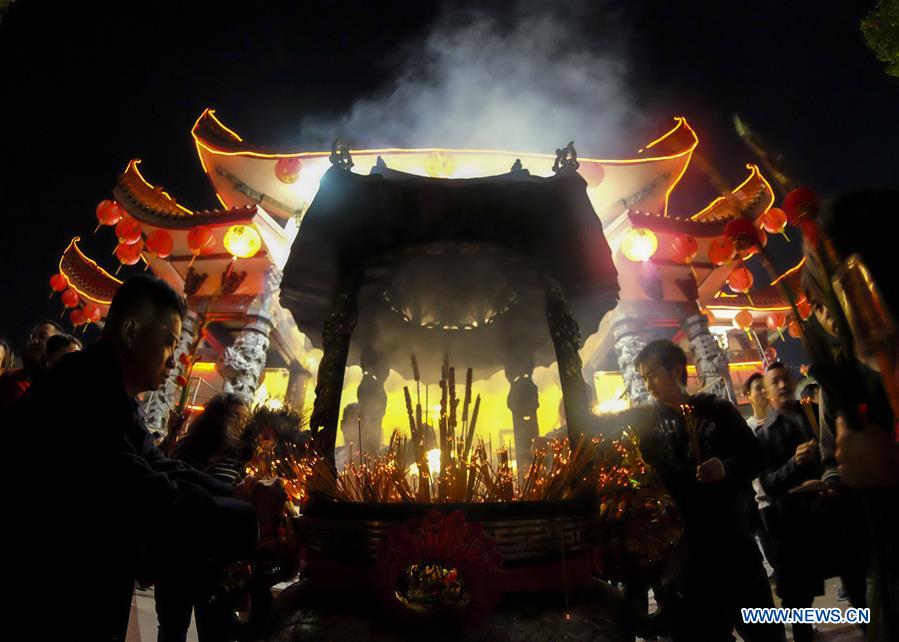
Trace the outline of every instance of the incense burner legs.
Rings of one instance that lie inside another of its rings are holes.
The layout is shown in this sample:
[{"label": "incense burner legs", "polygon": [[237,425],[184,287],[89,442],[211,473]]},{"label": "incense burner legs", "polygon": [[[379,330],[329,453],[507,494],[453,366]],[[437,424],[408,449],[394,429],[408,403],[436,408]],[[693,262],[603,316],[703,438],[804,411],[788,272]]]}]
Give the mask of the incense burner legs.
[{"label": "incense burner legs", "polygon": [[581,435],[587,432],[589,420],[589,403],[587,393],[587,387],[582,374],[583,365],[578,351],[580,347],[580,334],[578,324],[566,299],[559,285],[551,279],[546,278],[546,309],[547,323],[556,354],[570,443],[575,443]]},{"label": "incense burner legs", "polygon": [[319,368],[315,391],[315,399],[310,424],[316,448],[333,466],[341,397],[351,338],[358,318],[357,298],[361,283],[361,274],[355,273],[342,275],[332,302],[332,309],[323,329],[323,344],[324,352]]}]

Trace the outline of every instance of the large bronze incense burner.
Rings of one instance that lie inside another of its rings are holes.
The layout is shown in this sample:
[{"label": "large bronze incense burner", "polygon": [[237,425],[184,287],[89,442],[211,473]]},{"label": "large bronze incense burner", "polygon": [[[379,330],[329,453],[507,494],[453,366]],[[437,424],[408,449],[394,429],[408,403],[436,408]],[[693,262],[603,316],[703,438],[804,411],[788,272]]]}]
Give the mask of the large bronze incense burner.
[{"label": "large bronze incense burner", "polygon": [[[476,179],[432,179],[395,172],[379,163],[368,176],[353,174],[341,163],[328,170],[303,220],[283,275],[281,301],[322,352],[310,425],[317,451],[333,466],[345,367],[361,362],[366,373],[392,368],[408,379],[426,381],[438,371],[445,386],[447,355],[481,373],[502,370],[527,394],[532,369],[557,362],[570,441],[574,445],[587,428],[589,403],[578,353],[581,327],[592,332],[617,300],[618,285],[609,247],[586,193],[586,183],[571,167],[561,163],[555,177],[537,178],[518,166],[505,175]],[[490,613],[503,593],[576,591],[592,585],[590,558],[598,536],[598,505],[594,493],[578,492],[558,501],[495,501],[476,503],[450,501],[382,503],[336,501],[314,495],[296,524],[307,554],[307,573],[312,591],[347,590],[368,586],[388,607],[402,613],[456,613],[460,621]],[[520,472],[537,431],[527,414],[512,407]],[[407,395],[413,441],[417,427]]]}]

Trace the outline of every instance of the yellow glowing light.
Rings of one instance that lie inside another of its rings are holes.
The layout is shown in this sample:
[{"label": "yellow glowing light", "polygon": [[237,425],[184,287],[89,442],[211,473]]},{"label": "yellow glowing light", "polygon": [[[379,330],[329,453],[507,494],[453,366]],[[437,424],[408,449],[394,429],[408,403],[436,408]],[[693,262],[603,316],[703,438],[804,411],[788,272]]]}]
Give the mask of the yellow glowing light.
[{"label": "yellow glowing light", "polygon": [[213,362],[195,362],[192,367],[192,373],[207,372],[212,372],[216,370],[216,364]]},{"label": "yellow glowing light", "polygon": [[621,244],[621,250],[625,257],[630,260],[636,262],[647,262],[655,253],[658,246],[658,241],[656,236],[651,230],[640,228],[630,228],[625,234]]},{"label": "yellow glowing light", "polygon": [[441,450],[438,448],[436,448],[431,450],[427,451],[426,456],[429,468],[432,474],[440,470],[441,458]]},{"label": "yellow glowing light", "polygon": [[228,230],[224,236],[223,243],[226,250],[235,258],[250,258],[256,255],[261,248],[261,237],[254,227],[243,225],[233,225]]}]

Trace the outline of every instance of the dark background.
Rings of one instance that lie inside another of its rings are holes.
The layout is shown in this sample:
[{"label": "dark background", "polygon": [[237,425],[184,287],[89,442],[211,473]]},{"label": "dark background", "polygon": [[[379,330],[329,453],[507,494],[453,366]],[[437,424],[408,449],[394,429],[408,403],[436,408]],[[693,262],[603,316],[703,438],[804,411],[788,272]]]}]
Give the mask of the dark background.
[{"label": "dark background", "polygon": [[[403,62],[445,12],[477,8],[499,19],[559,7],[538,2],[517,4],[513,13],[506,3],[350,2],[48,2],[17,0],[0,22],[0,94],[3,152],[0,156],[0,307],[0,333],[19,347],[30,323],[41,317],[58,317],[60,301],[48,299],[48,281],[67,242],[77,233],[90,253],[110,270],[116,268],[108,229],[93,237],[95,204],[109,195],[117,174],[133,156],[144,159],[148,175],[193,209],[217,205],[197,160],[189,129],[204,107],[212,106],[247,140],[282,147],[305,147],[298,125],[303,116],[329,117],[345,111],[356,99],[388,88]],[[746,176],[745,163],[755,161],[734,132],[730,116],[737,111],[784,157],[789,173],[828,196],[861,186],[899,186],[899,80],[887,76],[864,42],[857,23],[870,7],[868,2],[658,2],[632,1],[579,4],[579,26],[595,43],[627,40],[629,85],[651,123],[643,137],[618,141],[615,149],[591,150],[591,155],[628,157],[643,143],[669,127],[671,116],[685,114],[700,136],[700,151],[732,185]],[[671,213],[691,213],[716,194],[695,167],[674,194]],[[784,267],[798,258],[799,244],[773,239],[771,245]]]}]

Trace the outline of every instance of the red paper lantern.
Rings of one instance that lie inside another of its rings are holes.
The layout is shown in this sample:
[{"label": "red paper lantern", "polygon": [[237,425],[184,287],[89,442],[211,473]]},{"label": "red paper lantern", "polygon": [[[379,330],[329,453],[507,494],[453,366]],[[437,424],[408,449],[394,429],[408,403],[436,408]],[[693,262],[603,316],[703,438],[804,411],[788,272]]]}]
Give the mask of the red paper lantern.
[{"label": "red paper lantern", "polygon": [[738,251],[743,251],[761,246],[760,232],[749,219],[742,216],[728,222],[724,229],[724,236],[730,239]]},{"label": "red paper lantern", "polygon": [[746,293],[751,289],[754,280],[751,271],[742,264],[733,269],[727,279],[728,285],[733,292],[740,293]]},{"label": "red paper lantern", "polygon": [[215,239],[212,231],[209,227],[201,225],[190,229],[187,236],[187,244],[192,253],[197,254],[208,253],[211,249],[215,242]]},{"label": "red paper lantern", "polygon": [[728,238],[723,236],[714,238],[709,244],[708,255],[710,261],[714,264],[720,266],[724,265],[732,261],[736,253],[736,248],[733,242]]},{"label": "red paper lantern", "polygon": [[95,323],[99,321],[101,317],[101,311],[98,305],[92,302],[86,302],[83,308],[84,317],[86,322],[91,322]]},{"label": "red paper lantern", "polygon": [[772,207],[762,215],[761,220],[762,229],[769,234],[782,234],[788,222],[786,213],[780,208]]},{"label": "red paper lantern", "polygon": [[139,222],[130,217],[123,217],[115,227],[116,235],[120,243],[129,245],[135,243],[141,239],[142,230]]},{"label": "red paper lantern", "polygon": [[122,265],[135,265],[140,259],[144,244],[142,240],[140,240],[133,244],[126,244],[122,243],[118,244],[115,250],[115,255]]},{"label": "red paper lantern", "polygon": [[170,234],[166,231],[161,229],[157,229],[147,236],[145,244],[148,251],[153,253],[160,259],[164,259],[171,255],[173,247],[173,240]]},{"label": "red paper lantern", "polygon": [[98,205],[96,209],[96,215],[98,220],[101,225],[110,226],[114,226],[122,219],[125,214],[124,210],[118,203],[113,200],[103,200]]},{"label": "red paper lantern", "polygon": [[178,361],[184,366],[190,366],[191,362],[191,358],[187,352],[182,352],[179,356]]},{"label": "red paper lantern", "polygon": [[786,316],[781,312],[772,312],[767,317],[766,323],[768,328],[774,331],[780,331],[786,324]]},{"label": "red paper lantern", "polygon": [[738,328],[748,331],[752,327],[754,319],[753,314],[748,310],[740,310],[735,316],[733,320],[733,325]]},{"label": "red paper lantern", "polygon": [[301,161],[297,158],[282,158],[277,161],[275,165],[275,175],[282,183],[289,184],[295,183],[298,180],[302,165]]},{"label": "red paper lantern", "polygon": [[671,257],[673,261],[680,263],[691,264],[696,256],[698,249],[698,244],[694,236],[686,234],[678,234],[673,237],[671,244]]},{"label": "red paper lantern", "polygon": [[182,388],[186,386],[188,382],[185,376],[181,375],[177,375],[179,376],[176,376],[175,381],[176,385]]},{"label": "red paper lantern", "polygon": [[87,323],[84,312],[81,308],[75,308],[69,313],[69,318],[72,324],[76,327]]},{"label": "red paper lantern", "polygon": [[80,298],[77,292],[70,288],[63,292],[61,297],[63,304],[66,308],[75,308],[80,303]]},{"label": "red paper lantern", "polygon": [[783,204],[783,209],[790,224],[797,226],[803,221],[807,219],[816,219],[820,206],[820,199],[814,191],[806,187],[798,187],[790,192],[786,197]]},{"label": "red paper lantern", "polygon": [[763,230],[759,229],[758,231],[758,238],[760,243],[756,245],[748,245],[743,249],[738,251],[739,256],[743,261],[747,260],[762,250],[760,249],[766,247],[767,243],[767,235]]},{"label": "red paper lantern", "polygon": [[789,337],[797,338],[801,338],[801,326],[795,319],[791,319],[787,327]]},{"label": "red paper lantern", "polygon": [[773,346],[770,346],[765,349],[764,354],[766,360],[769,364],[777,360],[778,352]]},{"label": "red paper lantern", "polygon": [[53,275],[50,279],[50,286],[53,291],[57,292],[61,292],[68,288],[69,284],[68,279],[63,275],[58,273]]}]

